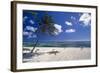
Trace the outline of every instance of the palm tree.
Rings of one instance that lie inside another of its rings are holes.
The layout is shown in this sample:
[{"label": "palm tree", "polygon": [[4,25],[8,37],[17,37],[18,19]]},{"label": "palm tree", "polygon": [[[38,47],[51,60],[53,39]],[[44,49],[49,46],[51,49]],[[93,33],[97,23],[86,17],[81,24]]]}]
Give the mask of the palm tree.
[{"label": "palm tree", "polygon": [[[34,17],[38,23],[38,27],[39,26],[37,31],[36,32],[37,34],[40,29],[40,33],[43,33],[48,34],[52,36],[56,35],[55,34],[55,32],[58,32],[58,29],[55,28],[54,23],[52,16],[49,15],[48,12],[44,12],[44,16],[43,17],[39,19],[37,15],[37,13],[33,12],[31,12]],[[31,51],[32,54],[35,48],[38,43],[39,39],[37,39],[36,43],[34,45],[32,50]]]}]

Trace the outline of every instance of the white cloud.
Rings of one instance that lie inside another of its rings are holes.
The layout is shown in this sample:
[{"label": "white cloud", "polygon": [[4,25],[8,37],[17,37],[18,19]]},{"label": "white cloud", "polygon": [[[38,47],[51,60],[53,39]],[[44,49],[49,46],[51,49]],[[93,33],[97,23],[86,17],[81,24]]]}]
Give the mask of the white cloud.
[{"label": "white cloud", "polygon": [[31,32],[25,31],[24,30],[23,35],[28,36],[32,35],[34,33]]},{"label": "white cloud", "polygon": [[29,35],[29,34],[26,30],[25,32],[24,30],[23,35]]},{"label": "white cloud", "polygon": [[55,35],[59,35],[59,32],[55,30],[53,33]]},{"label": "white cloud", "polygon": [[32,24],[36,23],[32,20],[28,21]]},{"label": "white cloud", "polygon": [[69,33],[76,32],[76,30],[74,29],[68,29],[64,32]]},{"label": "white cloud", "polygon": [[58,30],[55,30],[53,34],[57,35],[61,33],[62,31],[63,33],[62,26],[61,25],[55,24],[54,23],[54,27]]},{"label": "white cloud", "polygon": [[[23,35],[28,37],[29,38],[36,38],[38,36],[34,33],[37,29],[37,28],[30,26],[26,26],[25,31],[23,31]],[[31,31],[26,31],[29,30]]]},{"label": "white cloud", "polygon": [[65,25],[66,24],[70,26],[72,26],[72,23],[68,21],[65,21]]},{"label": "white cloud", "polygon": [[57,24],[54,24],[54,26],[57,30],[58,29],[59,32],[62,32],[62,26]]},{"label": "white cloud", "polygon": [[28,37],[29,38],[36,38],[38,36],[32,32],[25,31],[24,30],[23,35]]},{"label": "white cloud", "polygon": [[38,36],[36,35],[29,35],[28,38],[36,38]]},{"label": "white cloud", "polygon": [[82,25],[86,26],[90,25],[91,17],[92,16],[88,13],[83,13],[80,17],[79,21],[85,23]]},{"label": "white cloud", "polygon": [[25,15],[23,19],[24,21],[29,17],[26,16]]},{"label": "white cloud", "polygon": [[34,32],[38,29],[37,28],[30,26],[26,26],[26,30],[30,30],[30,31]]},{"label": "white cloud", "polygon": [[77,19],[73,16],[71,16],[72,21],[73,20],[75,20]]}]

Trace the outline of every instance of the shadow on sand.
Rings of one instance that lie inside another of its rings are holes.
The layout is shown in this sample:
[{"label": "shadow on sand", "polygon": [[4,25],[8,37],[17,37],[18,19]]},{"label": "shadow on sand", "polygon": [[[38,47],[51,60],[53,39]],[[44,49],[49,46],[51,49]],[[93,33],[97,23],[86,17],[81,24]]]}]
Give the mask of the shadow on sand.
[{"label": "shadow on sand", "polygon": [[32,53],[31,52],[29,53],[23,53],[23,59],[29,59],[33,57],[33,56],[36,57],[40,56],[41,55],[48,54],[50,55],[53,54],[55,55],[60,52],[54,49],[50,50],[52,51],[46,52],[38,52],[36,51]]},{"label": "shadow on sand", "polygon": [[40,53],[23,53],[23,57],[24,59],[28,59],[34,56],[39,56],[44,54],[46,54],[42,52]]}]

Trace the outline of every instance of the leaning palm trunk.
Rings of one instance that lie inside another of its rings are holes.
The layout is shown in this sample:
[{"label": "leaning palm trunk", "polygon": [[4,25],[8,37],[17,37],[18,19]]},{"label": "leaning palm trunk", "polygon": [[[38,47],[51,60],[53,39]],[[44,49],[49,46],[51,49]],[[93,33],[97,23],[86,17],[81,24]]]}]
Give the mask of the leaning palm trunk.
[{"label": "leaning palm trunk", "polygon": [[37,40],[33,47],[31,51],[32,54],[33,52],[34,51],[36,46],[38,43],[38,38]]},{"label": "leaning palm trunk", "polygon": [[[35,44],[34,44],[32,49],[30,53],[34,53],[32,52],[34,51],[36,46],[37,46],[39,40],[38,37]],[[35,33],[38,33],[38,31],[37,29]]]}]

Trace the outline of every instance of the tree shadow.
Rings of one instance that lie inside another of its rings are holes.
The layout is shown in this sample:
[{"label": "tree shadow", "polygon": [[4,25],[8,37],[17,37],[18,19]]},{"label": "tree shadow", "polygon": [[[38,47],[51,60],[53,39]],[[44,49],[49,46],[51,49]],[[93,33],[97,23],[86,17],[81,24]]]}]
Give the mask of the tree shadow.
[{"label": "tree shadow", "polygon": [[36,53],[32,52],[34,53],[23,53],[23,59],[29,59],[33,57],[37,57],[46,53],[42,52],[40,52]]}]

